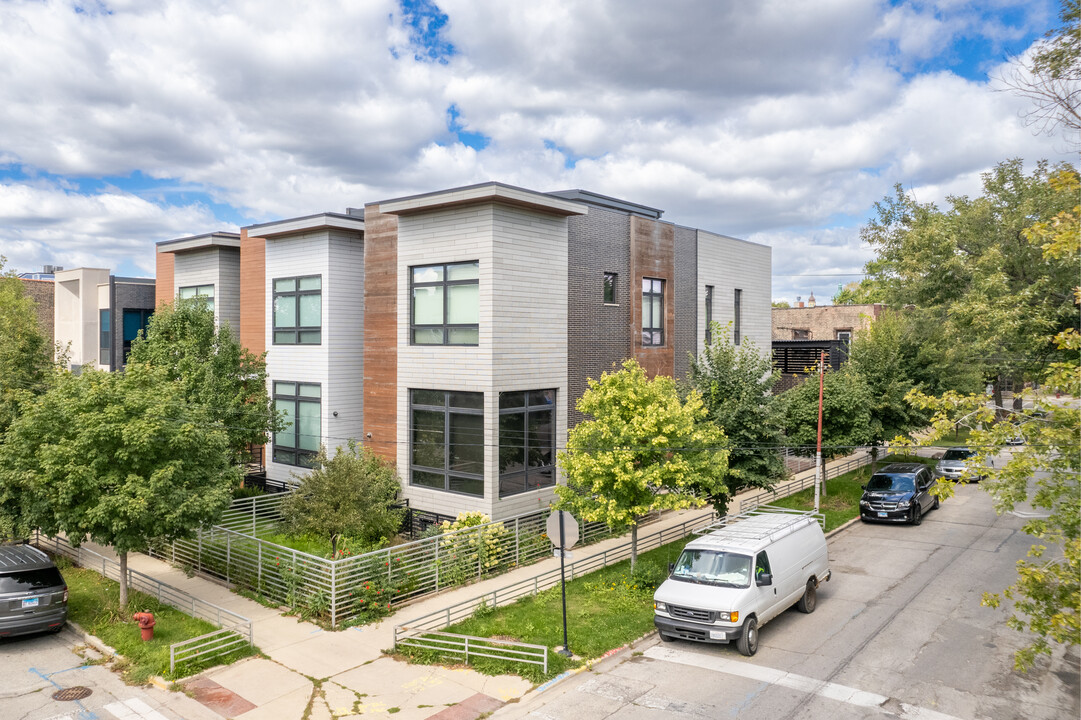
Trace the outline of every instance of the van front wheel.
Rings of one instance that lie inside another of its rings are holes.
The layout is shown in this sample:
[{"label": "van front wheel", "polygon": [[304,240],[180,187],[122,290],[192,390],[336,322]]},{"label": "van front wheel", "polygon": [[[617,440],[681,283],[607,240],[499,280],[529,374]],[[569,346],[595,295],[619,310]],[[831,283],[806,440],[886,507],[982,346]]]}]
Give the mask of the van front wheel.
[{"label": "van front wheel", "polygon": [[758,646],[758,626],[756,618],[752,616],[747,619],[744,624],[743,631],[737,641],[737,647],[740,653],[745,656],[752,656],[757,652]]},{"label": "van front wheel", "polygon": [[814,612],[816,605],[816,585],[813,578],[808,580],[805,592],[797,603],[797,607],[799,611],[808,614]]}]

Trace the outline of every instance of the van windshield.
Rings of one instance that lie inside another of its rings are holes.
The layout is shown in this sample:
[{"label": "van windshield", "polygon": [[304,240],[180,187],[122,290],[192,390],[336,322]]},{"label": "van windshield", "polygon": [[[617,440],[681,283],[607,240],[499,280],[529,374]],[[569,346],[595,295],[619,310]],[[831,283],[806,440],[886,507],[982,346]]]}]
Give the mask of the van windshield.
[{"label": "van windshield", "polygon": [[877,474],[872,476],[865,489],[869,491],[915,492],[915,487],[912,475]]},{"label": "van windshield", "polygon": [[729,587],[750,587],[751,556],[708,550],[696,550],[688,549],[683,551],[676,564],[671,577],[676,580]]}]

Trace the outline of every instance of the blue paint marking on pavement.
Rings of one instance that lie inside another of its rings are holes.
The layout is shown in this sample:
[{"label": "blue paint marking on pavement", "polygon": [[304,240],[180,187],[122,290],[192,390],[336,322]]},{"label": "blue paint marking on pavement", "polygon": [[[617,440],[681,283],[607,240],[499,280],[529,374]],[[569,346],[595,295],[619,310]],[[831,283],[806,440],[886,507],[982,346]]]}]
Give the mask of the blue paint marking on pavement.
[{"label": "blue paint marking on pavement", "polygon": [[535,690],[539,693],[544,691],[556,683],[572,674],[572,671],[565,671],[551,680],[543,684]]},{"label": "blue paint marking on pavement", "polygon": [[[80,669],[88,666],[79,666],[49,673],[44,673],[35,667],[29,668],[29,672],[48,682],[58,689],[64,688],[52,679],[52,675],[59,674],[74,669]],[[81,700],[74,700],[79,709],[76,717],[80,720],[99,720],[99,716],[91,710],[85,707]]]}]

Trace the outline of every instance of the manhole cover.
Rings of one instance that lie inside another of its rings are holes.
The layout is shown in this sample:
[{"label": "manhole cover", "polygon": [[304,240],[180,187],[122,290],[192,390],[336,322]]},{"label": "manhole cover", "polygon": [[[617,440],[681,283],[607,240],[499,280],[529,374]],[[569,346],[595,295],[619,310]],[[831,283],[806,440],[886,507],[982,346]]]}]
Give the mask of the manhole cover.
[{"label": "manhole cover", "polygon": [[64,688],[52,694],[52,699],[59,701],[70,701],[79,700],[87,697],[93,693],[90,688],[82,686],[73,686],[75,687]]}]

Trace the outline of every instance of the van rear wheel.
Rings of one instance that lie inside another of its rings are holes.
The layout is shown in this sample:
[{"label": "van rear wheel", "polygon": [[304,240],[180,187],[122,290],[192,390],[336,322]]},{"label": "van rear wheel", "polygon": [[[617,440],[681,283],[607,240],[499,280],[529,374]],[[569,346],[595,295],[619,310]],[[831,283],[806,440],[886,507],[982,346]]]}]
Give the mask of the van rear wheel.
[{"label": "van rear wheel", "polygon": [[737,641],[737,648],[742,655],[747,656],[752,656],[757,652],[759,639],[758,636],[758,626],[756,618],[752,616],[747,619],[744,624],[743,631]]},{"label": "van rear wheel", "polygon": [[805,592],[798,602],[797,607],[799,611],[808,614],[814,612],[816,605],[816,584],[814,578],[808,580]]}]

